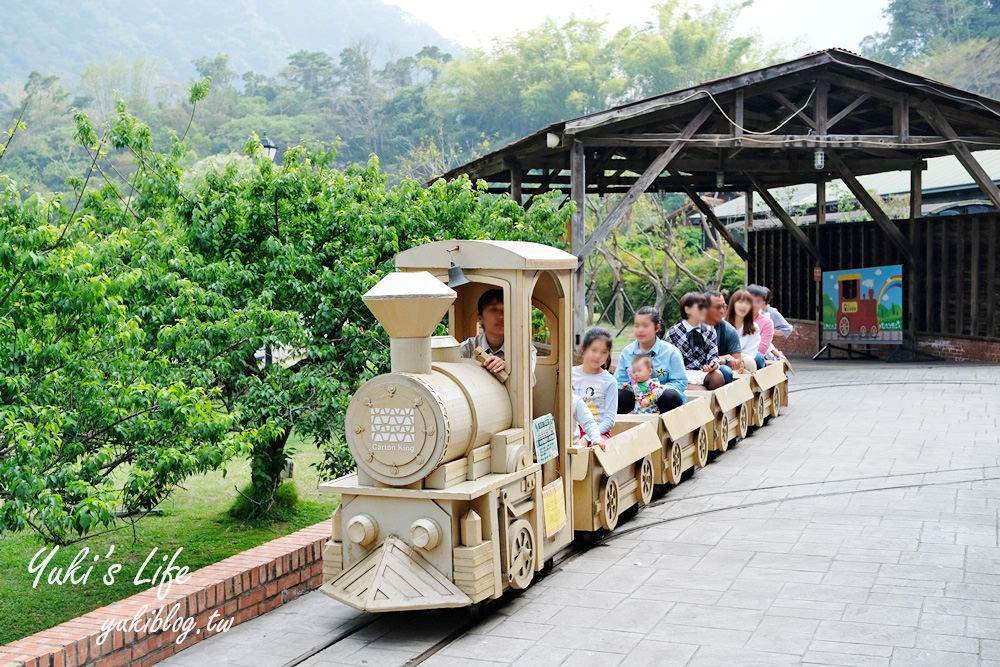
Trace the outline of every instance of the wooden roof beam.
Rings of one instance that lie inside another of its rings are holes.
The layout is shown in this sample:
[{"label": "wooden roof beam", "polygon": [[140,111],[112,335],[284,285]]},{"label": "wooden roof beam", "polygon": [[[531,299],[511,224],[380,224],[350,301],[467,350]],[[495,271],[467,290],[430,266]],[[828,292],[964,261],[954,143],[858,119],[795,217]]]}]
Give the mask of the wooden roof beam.
[{"label": "wooden roof beam", "polygon": [[733,235],[719,220],[710,206],[704,200],[699,193],[689,186],[684,186],[684,191],[696,207],[701,213],[735,251],[741,258],[745,262],[749,261],[749,255],[747,251],[738,241]]},{"label": "wooden roof beam", "polygon": [[978,186],[996,207],[1000,210],[1000,190],[972,154],[963,139],[959,137],[952,126],[933,102],[926,101],[918,107],[918,111],[935,129],[949,140],[947,148],[963,166]]},{"label": "wooden roof beam", "polygon": [[752,174],[744,174],[747,180],[768,206],[786,229],[792,234],[793,238],[808,251],[822,267],[824,263],[820,251],[771,194],[767,188],[763,185]]},{"label": "wooden roof beam", "polygon": [[770,92],[770,96],[779,103],[783,107],[792,112],[804,122],[814,131],[818,131],[817,123],[805,113],[805,111],[793,103],[780,92],[776,90]]},{"label": "wooden roof beam", "polygon": [[871,97],[867,92],[858,97],[830,119],[827,124],[827,130],[828,130],[845,118]]},{"label": "wooden roof beam", "polygon": [[920,268],[916,254],[907,239],[891,220],[877,201],[864,187],[844,163],[840,156],[833,152],[827,152],[826,158],[844,183],[862,206],[872,217],[875,222],[890,240],[901,252],[905,256],[911,267],[916,270]]},{"label": "wooden roof beam", "polygon": [[629,189],[625,196],[599,225],[577,254],[581,264],[624,218],[640,195],[645,192],[649,185],[659,177],[669,164],[682,150],[687,139],[694,135],[715,110],[714,104],[709,103],[704,105],[697,115],[689,121],[676,142],[672,144],[652,162],[637,180]]},{"label": "wooden roof beam", "polygon": [[[638,135],[583,136],[580,140],[586,146],[645,147],[660,148],[667,147],[678,141],[685,141],[693,148],[743,147],[748,148],[862,148],[907,148],[924,150],[937,148],[943,151],[948,138],[940,135],[911,136],[904,141],[894,134],[867,135],[863,134],[792,135],[744,136],[738,139],[728,134],[701,134],[687,138],[675,133],[646,133]],[[978,136],[963,137],[963,143],[975,150],[1000,148],[1000,137]]]}]

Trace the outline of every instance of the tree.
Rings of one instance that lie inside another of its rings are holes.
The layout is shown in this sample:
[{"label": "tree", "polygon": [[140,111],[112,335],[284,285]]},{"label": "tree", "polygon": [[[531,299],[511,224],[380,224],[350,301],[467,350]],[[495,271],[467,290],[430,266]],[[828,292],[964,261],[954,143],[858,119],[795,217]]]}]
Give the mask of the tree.
[{"label": "tree", "polygon": [[[466,180],[424,186],[409,180],[390,188],[377,160],[341,171],[333,167],[335,152],[319,148],[292,147],[280,168],[264,157],[255,138],[246,147],[253,160],[234,161],[193,180],[183,178],[184,145],[176,138],[169,153],[156,152],[152,132],[119,102],[117,118],[102,141],[81,113],[76,134],[93,161],[87,181],[77,180],[79,211],[6,190],[0,221],[3,285],[0,331],[10,346],[0,368],[0,525],[11,530],[29,526],[58,543],[154,506],[185,476],[219,466],[240,453],[251,457],[252,486],[247,494],[253,515],[267,515],[287,459],[286,444],[293,429],[330,449],[329,470],[340,471],[352,464],[339,436],[348,399],[360,382],[388,364],[388,341],[359,297],[390,269],[398,251],[437,238],[513,238],[557,242],[570,212],[539,200],[528,215],[508,198],[492,196]],[[135,170],[126,187],[110,178],[94,191],[112,149],[134,156]],[[291,359],[267,366],[255,354],[263,348],[287,350]],[[202,87],[192,93],[193,104],[205,93]]]},{"label": "tree", "polygon": [[862,43],[862,51],[865,55],[896,66],[902,66],[947,43],[951,44],[976,38],[989,39],[1000,38],[1000,0],[951,0],[947,3],[933,0],[891,0],[882,14],[890,21],[886,32],[869,35]]},{"label": "tree", "polygon": [[741,11],[751,4],[750,0],[723,2],[700,10],[678,0],[670,0],[657,6],[657,20],[645,26],[623,28],[614,38],[610,46],[629,85],[624,95],[631,99],[654,95],[762,66],[777,59],[780,50],[762,48],[759,34],[737,36],[735,32]]},{"label": "tree", "polygon": [[[176,246],[172,228],[153,220],[135,226],[115,224],[117,217],[105,215],[105,203],[115,188],[88,189],[95,161],[86,179],[77,180],[79,194],[65,207],[61,197],[22,196],[6,178],[0,177],[0,335],[5,349],[0,358],[0,530],[32,529],[51,542],[64,544],[79,536],[156,506],[184,477],[215,468],[243,449],[245,430],[230,416],[213,408],[221,393],[200,385],[188,369],[179,367],[152,347],[142,326],[143,311],[132,306],[131,293],[146,290],[146,307],[170,308],[170,264],[183,265],[192,258]],[[100,143],[83,122],[77,136],[96,153]]]}]

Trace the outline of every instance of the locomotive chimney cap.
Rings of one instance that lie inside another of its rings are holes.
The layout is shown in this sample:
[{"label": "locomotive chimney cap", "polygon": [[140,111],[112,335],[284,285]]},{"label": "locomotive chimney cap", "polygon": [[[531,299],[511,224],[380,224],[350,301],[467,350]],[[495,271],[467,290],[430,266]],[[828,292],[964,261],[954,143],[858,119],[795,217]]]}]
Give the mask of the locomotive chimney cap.
[{"label": "locomotive chimney cap", "polygon": [[390,336],[394,338],[406,338],[429,337],[457,296],[456,292],[427,271],[389,273],[361,298]]}]

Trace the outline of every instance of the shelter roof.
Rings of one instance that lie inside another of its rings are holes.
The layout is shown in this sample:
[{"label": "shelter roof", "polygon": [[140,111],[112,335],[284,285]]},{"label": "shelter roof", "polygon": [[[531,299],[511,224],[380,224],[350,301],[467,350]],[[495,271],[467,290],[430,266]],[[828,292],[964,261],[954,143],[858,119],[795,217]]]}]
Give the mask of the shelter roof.
[{"label": "shelter roof", "polygon": [[[571,146],[578,141],[586,148],[586,193],[625,192],[657,155],[679,140],[685,145],[648,189],[678,192],[689,186],[699,191],[746,190],[753,186],[749,174],[766,187],[779,187],[834,177],[828,161],[826,169],[814,169],[813,154],[817,149],[836,154],[853,174],[858,175],[913,168],[927,158],[948,154],[955,139],[941,134],[941,123],[931,120],[939,113],[970,150],[1000,148],[1000,102],[838,49],[826,49],[790,61],[647,98],[549,126],[442,175],[449,179],[464,174],[487,181],[494,192],[518,191],[525,196],[552,190],[568,190]],[[702,124],[685,136],[685,130],[699,113],[709,113]]]}]

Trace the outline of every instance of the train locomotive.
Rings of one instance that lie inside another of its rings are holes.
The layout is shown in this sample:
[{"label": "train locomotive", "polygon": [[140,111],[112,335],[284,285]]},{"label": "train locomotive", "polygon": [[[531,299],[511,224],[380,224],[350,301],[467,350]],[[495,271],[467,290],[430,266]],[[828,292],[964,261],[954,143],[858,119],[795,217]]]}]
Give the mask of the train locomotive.
[{"label": "train locomotive", "polygon": [[[620,415],[605,449],[577,446],[572,414],[573,312],[572,293],[576,256],[533,242],[435,241],[398,254],[395,273],[388,274],[362,298],[390,337],[391,371],[363,384],[352,398],[346,416],[346,440],[357,464],[357,472],[320,485],[322,492],[341,494],[342,502],[332,516],[331,537],[323,549],[323,593],[358,609],[375,612],[470,606],[530,585],[539,571],[580,534],[614,530],[623,512],[650,502],[656,491],[680,482],[689,469],[707,465],[709,450],[721,451],[787,403],[787,380],[780,365],[738,379],[720,395],[693,396],[686,404],[664,415]],[[487,289],[503,290],[506,378],[489,373],[476,360],[459,358],[459,342],[478,333],[477,300]],[[449,288],[449,271],[460,267],[466,281]],[[449,335],[432,335],[443,319]]]}]

